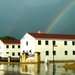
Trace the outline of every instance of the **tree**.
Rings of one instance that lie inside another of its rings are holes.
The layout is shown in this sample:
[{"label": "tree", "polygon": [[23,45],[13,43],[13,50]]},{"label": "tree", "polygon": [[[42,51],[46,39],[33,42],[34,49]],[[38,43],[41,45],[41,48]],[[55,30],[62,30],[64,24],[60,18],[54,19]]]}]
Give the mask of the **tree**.
[{"label": "tree", "polygon": [[19,40],[14,37],[8,36],[7,36],[3,36],[5,37],[0,37],[1,40]]}]

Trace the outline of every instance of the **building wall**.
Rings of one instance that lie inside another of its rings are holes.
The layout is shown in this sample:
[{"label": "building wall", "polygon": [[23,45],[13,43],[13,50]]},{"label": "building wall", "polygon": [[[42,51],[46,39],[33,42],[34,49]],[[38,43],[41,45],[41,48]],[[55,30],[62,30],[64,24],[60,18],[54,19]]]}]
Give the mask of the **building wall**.
[{"label": "building wall", "polygon": [[[20,44],[5,44],[4,47],[4,57],[9,57],[7,56],[15,57],[19,57],[21,56],[17,54],[21,52],[20,48],[18,48],[18,45],[20,45]],[[9,47],[10,48],[5,47],[8,45]],[[14,45],[14,48],[11,47]],[[14,56],[13,54],[14,52]]]},{"label": "building wall", "polygon": [[[57,40],[57,46],[55,50],[57,50],[57,55],[56,53],[55,59],[58,60],[58,59],[61,60],[75,60],[75,53],[73,56],[73,51],[75,51],[75,45],[72,45],[72,41],[73,41],[75,40],[70,40],[67,39],[63,40]],[[64,41],[67,41],[67,45],[64,45]],[[67,55],[65,55],[65,51],[67,51]]]},{"label": "building wall", "polygon": [[[35,48],[36,46],[36,51],[38,51],[42,54],[40,54],[41,56],[41,60],[44,61],[46,57],[47,58],[48,58],[52,60],[53,59],[52,54],[52,45],[51,40],[47,39],[37,39],[36,41]],[[41,45],[38,45],[38,40],[41,40]],[[48,41],[49,43],[49,45],[45,45],[45,41]],[[47,57],[46,55],[46,51],[49,51],[49,55]]]},{"label": "building wall", "polygon": [[[21,45],[20,44],[4,44],[0,39],[0,56],[3,57],[8,57],[8,56],[15,57],[19,57],[18,54],[18,52],[21,53],[21,49],[17,47],[19,46],[17,45]],[[13,51],[15,55],[13,56],[12,55]],[[10,48],[5,47],[8,45],[9,47]],[[14,45],[14,48],[12,48],[12,45]]]},{"label": "building wall", "polygon": [[[29,52],[29,50],[31,50],[33,54],[35,50],[35,38],[31,36],[30,36],[27,32],[21,40],[21,54],[24,50],[25,52]],[[28,42],[28,45],[25,43]]]},{"label": "building wall", "polygon": [[[54,60],[75,60],[75,53],[73,56],[73,51],[75,51],[75,45],[72,45],[72,41],[73,41],[75,40],[62,39],[64,40],[60,39],[36,39],[36,45],[35,43],[36,51],[39,51],[41,54],[41,60],[44,61],[46,57],[47,58],[50,60],[53,60],[53,48],[55,52],[56,50],[56,55],[54,55]],[[52,42],[55,41],[56,41],[56,43],[55,47],[53,47]],[[41,40],[41,45],[38,45],[38,40]],[[45,41],[49,41],[49,44],[47,45],[45,45]],[[64,41],[67,41],[67,45],[64,45]],[[49,55],[46,55],[46,51],[49,51]],[[67,55],[65,55],[65,51],[67,51]]]},{"label": "building wall", "polygon": [[0,56],[2,56],[3,58],[4,54],[4,44],[0,39]]},{"label": "building wall", "polygon": [[[26,33],[22,39],[21,40],[21,51],[22,53],[24,49],[24,51],[32,50],[33,53],[37,51],[40,52],[41,61],[45,61],[46,58],[50,59],[48,60],[53,60],[53,50],[55,52],[54,59],[55,60],[75,60],[75,39],[49,39],[43,38],[45,39],[41,38],[35,38],[30,35],[31,34]],[[38,45],[38,40],[41,41],[41,45]],[[48,41],[48,45],[45,44],[45,41]],[[28,41],[28,45],[26,47],[26,41]],[[53,45],[53,41],[55,41],[55,44],[53,48]],[[67,43],[67,45],[64,45],[65,40]],[[74,42],[74,45],[72,45],[72,42]],[[73,53],[74,51],[74,55]]]}]

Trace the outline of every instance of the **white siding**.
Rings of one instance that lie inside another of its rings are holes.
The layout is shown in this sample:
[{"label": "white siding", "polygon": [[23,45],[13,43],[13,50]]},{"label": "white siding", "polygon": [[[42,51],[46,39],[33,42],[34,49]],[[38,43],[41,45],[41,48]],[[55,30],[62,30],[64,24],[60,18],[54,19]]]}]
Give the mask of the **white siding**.
[{"label": "white siding", "polygon": [[[20,48],[17,48],[19,47],[17,46],[21,44],[6,44],[4,46],[4,57],[8,57],[9,56],[14,57],[19,57],[18,54],[19,51],[20,53]],[[6,48],[6,45],[9,45],[9,48]],[[13,52],[16,54],[13,56],[12,55]],[[14,48],[12,48],[12,45],[14,45]],[[9,54],[5,53],[8,52],[9,52]]]},{"label": "white siding", "polygon": [[[65,40],[58,39],[54,39],[55,43],[56,41],[56,46],[54,47],[54,51],[56,51],[56,55],[54,55],[54,59],[57,60],[75,60],[75,55],[73,55],[73,51],[75,51],[75,45],[72,45],[72,41],[75,41],[73,40],[69,40],[65,39]],[[35,47],[36,45],[36,51],[39,51],[41,54],[41,60],[44,61],[46,57],[50,59],[51,60],[53,60],[53,47],[52,43],[53,39],[37,39],[36,42]],[[45,45],[45,41],[48,40],[49,41],[49,45]],[[41,40],[41,45],[38,45],[38,40]],[[49,51],[49,56],[46,55],[46,51]],[[67,45],[64,45],[64,41],[67,41]],[[65,55],[65,51],[69,52],[68,53],[68,55]]]},{"label": "white siding", "polygon": [[[46,40],[44,39],[37,39],[36,42],[36,51],[40,52],[41,54],[41,59],[42,61],[46,59],[44,58],[49,58],[51,61],[53,59],[52,54],[52,44],[51,40],[47,39]],[[38,40],[41,40],[41,45],[38,45]],[[48,41],[49,43],[49,45],[45,45],[45,41]],[[46,56],[46,51],[49,51],[49,56]]]},{"label": "white siding", "polygon": [[[19,51],[21,54],[21,49],[17,47],[19,46],[17,45],[21,45],[19,44],[4,44],[0,39],[0,56],[3,57],[9,57],[7,56],[15,57],[19,57],[18,54]],[[16,53],[14,54],[16,55],[12,56],[12,52]],[[8,47],[10,48],[6,48],[6,45],[10,46]],[[14,47],[16,48],[12,48],[12,45],[16,46]],[[8,52],[9,52],[9,54],[5,53]]]},{"label": "white siding", "polygon": [[[21,53],[24,49],[25,51],[28,50],[32,50],[33,52],[37,51],[40,52],[41,57],[41,61],[45,61],[45,58],[48,58],[49,60],[53,60],[53,50],[54,47],[54,52],[55,51],[56,51],[56,55],[54,55],[54,60],[75,60],[75,55],[73,55],[73,51],[75,51],[75,45],[72,45],[72,41],[75,41],[75,39],[49,39],[43,38],[45,39],[41,38],[35,38],[30,35],[31,34],[26,33],[25,35],[21,40]],[[56,46],[53,47],[53,45],[52,42],[55,41],[56,42]],[[41,40],[41,45],[38,45],[38,40]],[[48,41],[50,43],[47,45],[45,45],[45,41]],[[64,41],[67,41],[67,45],[64,45]],[[46,55],[46,51],[49,51],[49,55]],[[28,41],[28,46],[26,46],[26,41]],[[66,50],[68,54],[66,55],[65,56],[65,52]]]},{"label": "white siding", "polygon": [[[35,38],[31,36],[27,33],[26,34],[21,40],[21,54],[23,51],[28,52],[30,50],[32,50],[33,54],[35,50]],[[26,44],[27,40],[28,42],[28,47]]]},{"label": "white siding", "polygon": [[0,39],[0,56],[3,57],[4,55],[4,45],[2,41]]}]

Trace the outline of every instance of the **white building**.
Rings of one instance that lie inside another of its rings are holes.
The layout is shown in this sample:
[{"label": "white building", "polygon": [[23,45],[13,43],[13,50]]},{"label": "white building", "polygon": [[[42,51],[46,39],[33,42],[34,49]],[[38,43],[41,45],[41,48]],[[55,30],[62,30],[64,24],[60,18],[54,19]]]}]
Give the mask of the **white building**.
[{"label": "white building", "polygon": [[19,57],[20,55],[20,40],[0,40],[0,56],[3,57],[9,57],[7,56],[15,57]]},{"label": "white building", "polygon": [[40,56],[41,54],[41,61],[44,61],[46,57],[47,58],[50,60],[53,60],[53,53],[54,55],[54,60],[75,60],[75,35],[71,35],[61,34],[52,34],[38,33],[26,33],[21,40],[21,54],[23,51],[28,52],[30,49],[33,53],[37,51],[41,53]]}]

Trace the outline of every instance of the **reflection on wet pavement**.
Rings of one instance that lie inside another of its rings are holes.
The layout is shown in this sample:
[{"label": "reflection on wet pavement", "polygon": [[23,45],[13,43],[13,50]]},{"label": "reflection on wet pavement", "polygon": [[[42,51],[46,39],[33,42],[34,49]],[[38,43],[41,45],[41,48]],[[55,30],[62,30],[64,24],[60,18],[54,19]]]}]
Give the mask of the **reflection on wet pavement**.
[{"label": "reflection on wet pavement", "polygon": [[[63,68],[63,65],[64,67],[65,63],[55,63],[53,68],[53,66],[52,62],[50,65],[40,64],[0,64],[0,75],[75,75],[75,69],[72,70]],[[68,64],[70,64],[69,62]]]},{"label": "reflection on wet pavement", "polygon": [[20,73],[25,74],[30,74],[35,75],[35,74],[40,72],[40,67],[39,69],[40,65],[41,64],[21,64],[20,67]]}]

